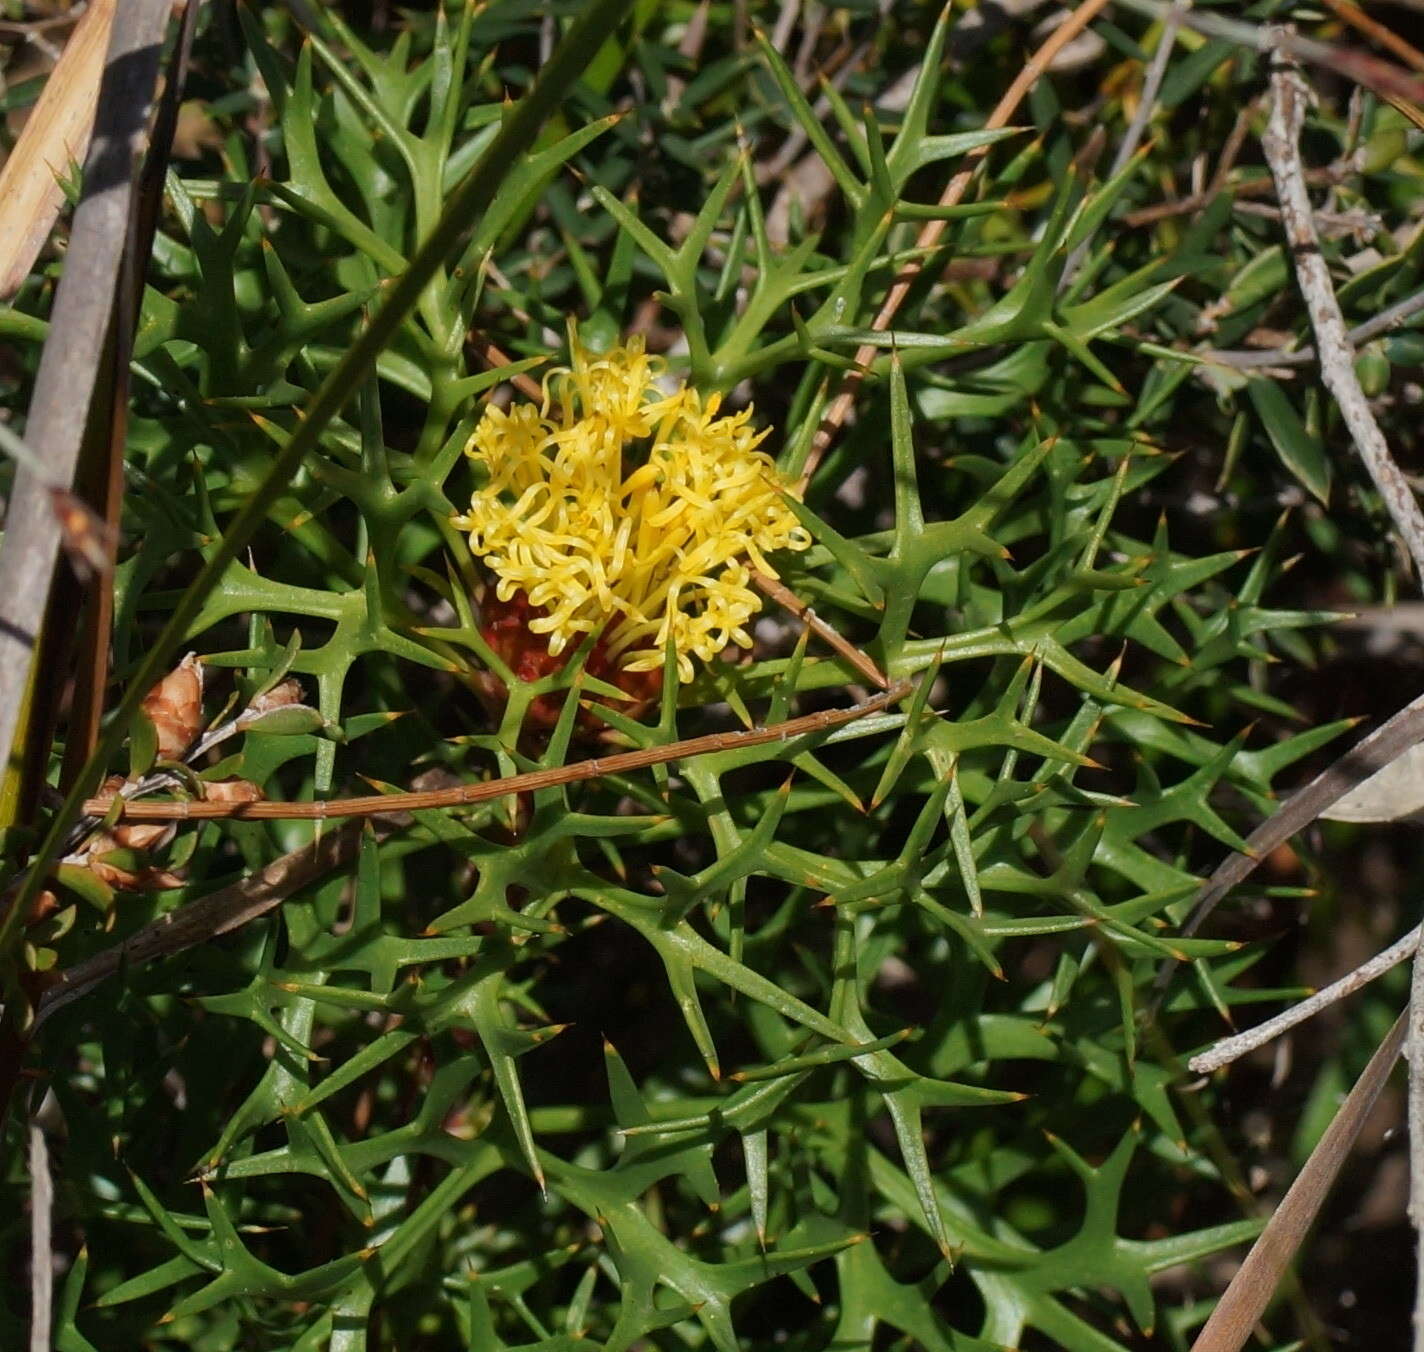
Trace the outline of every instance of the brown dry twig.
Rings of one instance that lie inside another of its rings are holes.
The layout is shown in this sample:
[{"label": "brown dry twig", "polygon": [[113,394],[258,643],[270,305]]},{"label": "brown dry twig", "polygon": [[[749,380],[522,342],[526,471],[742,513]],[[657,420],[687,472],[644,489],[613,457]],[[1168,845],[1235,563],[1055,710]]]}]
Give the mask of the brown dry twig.
[{"label": "brown dry twig", "polygon": [[[1424,738],[1424,695],[1407,705],[1322,772],[1280,804],[1276,811],[1247,837],[1244,850],[1230,854],[1205,882],[1181,931],[1182,937],[1194,936],[1222,899],[1269,857],[1273,850],[1310,824],[1345,795]],[[1159,1004],[1177,960],[1167,959],[1154,980]]]},{"label": "brown dry twig", "polygon": [[814,610],[777,579],[754,569],[751,580],[767,597],[781,606],[819,637],[852,667],[878,688],[884,690],[889,688],[891,682],[869,655],[851,643],[832,626],[818,616]]},{"label": "brown dry twig", "polygon": [[[1015,110],[1062,49],[1088,26],[1107,5],[1108,0],[1084,0],[1035,52],[988,117],[983,128],[990,131],[1005,128]],[[803,492],[845,421],[868,371],[879,350],[874,344],[864,344],[855,352],[855,366],[845,372],[812,442],[800,479],[800,488]],[[875,333],[887,331],[925,264],[918,257],[907,264],[897,276],[870,327]],[[966,155],[966,165],[953,176],[938,203],[948,208],[960,203],[988,149],[982,147]],[[917,235],[915,250],[932,250],[948,227],[948,218],[929,220]]]},{"label": "brown dry twig", "polygon": [[876,696],[849,707],[822,711],[765,727],[710,734],[657,747],[651,747],[452,788],[312,802],[259,801],[242,803],[199,801],[164,802],[136,801],[112,796],[87,800],[83,809],[86,815],[105,817],[113,811],[119,821],[175,821],[221,819],[296,819],[319,820],[380,816],[422,810],[466,806],[508,796],[650,767],[675,760],[721,751],[767,744],[831,730],[891,706],[910,692],[913,683],[902,680]]},{"label": "brown dry twig", "polygon": [[[1424,80],[1369,53],[1279,31],[1279,26],[1253,24],[1214,10],[1195,10],[1181,20],[1185,25],[1207,36],[1219,38],[1251,50],[1267,53],[1277,51],[1296,60],[1327,69],[1384,97],[1391,95],[1417,101],[1424,100]],[[1172,0],[1118,0],[1122,7],[1157,18],[1164,18],[1171,8]]]},{"label": "brown dry twig", "polygon": [[[356,858],[363,827],[354,823],[341,830],[331,832],[274,861],[258,873],[160,917],[139,929],[119,944],[66,969],[38,1000],[30,1036],[47,1018],[115,974],[191,948],[237,928],[275,908],[301,888]],[[404,822],[398,815],[376,826],[378,836],[396,831]]]},{"label": "brown dry twig", "polygon": [[1326,4],[1337,16],[1386,49],[1417,71],[1424,71],[1424,54],[1391,29],[1363,11],[1349,0],[1325,0]]}]

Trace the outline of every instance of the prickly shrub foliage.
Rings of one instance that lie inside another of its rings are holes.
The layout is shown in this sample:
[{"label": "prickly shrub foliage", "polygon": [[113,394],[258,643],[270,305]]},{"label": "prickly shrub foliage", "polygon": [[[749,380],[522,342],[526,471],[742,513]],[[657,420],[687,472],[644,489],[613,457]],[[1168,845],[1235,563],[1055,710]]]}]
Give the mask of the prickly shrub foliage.
[{"label": "prickly shrub foliage", "polygon": [[[1086,138],[1041,82],[1017,130],[981,131],[1005,67],[945,56],[948,23],[917,7],[871,41],[873,61],[815,108],[776,47],[715,6],[696,62],[679,52],[694,12],[640,4],[605,46],[415,308],[191,627],[216,721],[289,676],[316,712],[254,723],[192,772],[250,780],[277,799],[490,777],[854,702],[858,676],[772,607],[761,612],[751,654],[662,672],[637,699],[590,668],[590,645],[524,681],[491,636],[488,578],[453,522],[481,481],[462,451],[510,374],[568,360],[566,324],[596,353],[636,327],[692,389],[754,412],[788,482],[802,473],[838,376],[867,337],[880,350],[852,416],[793,507],[812,546],[774,559],[786,586],[915,691],[893,709],[828,732],[359,829],[351,861],[234,932],[115,979],[55,1014],[38,1033],[58,1175],[59,1347],[314,1348],[1107,1348],[1178,1339],[1202,1311],[1154,1294],[1154,1277],[1247,1239],[1203,1105],[1174,1098],[1173,1051],[1208,1037],[1257,953],[1176,931],[1197,881],[1290,767],[1340,730],[1294,727],[1264,673],[1317,617],[1272,601],[1282,564],[1276,495],[1325,487],[1320,414],[1255,381],[1208,390],[1183,355],[1204,305],[1235,286],[1222,331],[1259,319],[1267,294],[1234,275],[1268,253],[1269,221],[1232,217],[1225,197],[1158,230],[1126,231],[1119,217],[1160,190],[1139,158],[1105,182],[1074,158]],[[209,144],[171,172],[138,333],[115,639],[119,679],[300,421],[304,406],[494,135],[505,94],[526,88],[541,42],[536,9],[438,7],[376,40],[323,9],[311,33],[280,7],[217,8],[195,58]],[[160,856],[182,887],[119,896],[66,875],[60,915],[26,950],[35,966],[66,965],[311,841],[312,822],[212,822],[182,828]],[[888,335],[868,330],[945,181],[982,153],[980,176]],[[1182,163],[1236,114],[1205,82],[1252,78],[1209,43],[1174,66],[1163,98],[1206,113],[1180,136]],[[803,212],[757,172],[789,138],[822,163],[828,188]],[[1227,454],[1241,510],[1220,530],[1180,507]],[[38,275],[2,321],[12,339],[38,340],[50,289]],[[1151,981],[1166,959],[1186,964],[1155,1009]],[[23,1338],[23,1301],[12,1288],[4,1342]],[[1139,60],[1157,33],[1112,33]],[[152,739],[135,734],[134,774],[152,768]],[[1402,287],[1419,268],[1407,257],[1377,286]],[[889,106],[859,109],[913,67]],[[515,365],[488,369],[491,342]]]}]

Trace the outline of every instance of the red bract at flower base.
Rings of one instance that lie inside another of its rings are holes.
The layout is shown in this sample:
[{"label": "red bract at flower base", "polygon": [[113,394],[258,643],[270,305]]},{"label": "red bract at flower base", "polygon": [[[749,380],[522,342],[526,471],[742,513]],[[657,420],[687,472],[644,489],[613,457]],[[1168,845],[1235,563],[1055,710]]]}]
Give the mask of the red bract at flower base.
[{"label": "red bract at flower base", "polygon": [[[481,636],[520,682],[533,682],[560,671],[574,654],[571,650],[552,655],[547,635],[532,631],[529,624],[546,612],[531,605],[525,592],[517,590],[507,602],[499,599],[491,587],[481,603]],[[663,674],[657,669],[630,670],[611,654],[602,638],[596,641],[584,668],[587,675],[625,692],[630,698],[623,702],[595,694],[583,697],[607,704],[636,719],[659,697]],[[556,725],[566,694],[561,691],[536,697],[528,707],[524,725],[527,730],[546,731]],[[496,712],[503,708],[508,694],[502,681],[492,671],[479,674],[478,690]],[[581,709],[578,721],[583,728],[593,729],[605,726],[596,714]]]}]

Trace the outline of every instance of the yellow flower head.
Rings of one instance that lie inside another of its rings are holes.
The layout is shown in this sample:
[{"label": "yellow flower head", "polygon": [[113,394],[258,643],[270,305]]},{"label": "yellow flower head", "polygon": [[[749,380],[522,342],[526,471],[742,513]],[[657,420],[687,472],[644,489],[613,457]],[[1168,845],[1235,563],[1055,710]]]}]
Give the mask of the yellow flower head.
[{"label": "yellow flower head", "polygon": [[455,526],[470,533],[470,547],[494,576],[497,598],[508,603],[521,590],[539,613],[528,628],[548,636],[548,651],[555,654],[598,629],[607,653],[629,672],[659,668],[670,637],[682,681],[692,678],[694,657],[708,661],[729,644],[751,647],[746,624],[762,605],[751,585],[752,569],[776,576],[766,556],[781,549],[807,549],[811,538],[780,496],[787,488],[770,457],[755,449],[765,435],[749,427],[751,409],[719,417],[720,399],[679,385],[668,394],[659,385],[666,363],[645,353],[641,337],[595,357],[571,337],[572,368],[555,368],[544,381],[544,403],[487,409],[465,451],[489,476]]}]

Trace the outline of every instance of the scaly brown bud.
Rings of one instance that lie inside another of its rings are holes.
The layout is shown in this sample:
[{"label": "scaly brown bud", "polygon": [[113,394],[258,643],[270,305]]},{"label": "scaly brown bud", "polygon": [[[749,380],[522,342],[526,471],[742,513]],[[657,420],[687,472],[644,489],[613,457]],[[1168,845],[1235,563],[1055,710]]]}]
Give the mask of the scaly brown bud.
[{"label": "scaly brown bud", "polygon": [[136,892],[163,890],[181,887],[185,881],[182,876],[172,871],[143,866],[131,869],[104,857],[107,852],[118,849],[118,843],[112,836],[102,835],[96,837],[84,865],[98,879],[117,891]]},{"label": "scaly brown bud", "polygon": [[302,702],[303,692],[300,681],[293,677],[288,677],[254,699],[246,712],[246,716],[253,717],[273,710]]},{"label": "scaly brown bud", "polygon": [[168,760],[180,760],[196,738],[202,727],[203,670],[197,655],[190,653],[144,697],[141,708],[156,728],[158,757]]},{"label": "scaly brown bud", "polygon": [[34,898],[29,915],[28,923],[32,925],[37,924],[60,910],[61,905],[55,892],[45,888]]},{"label": "scaly brown bud", "polygon": [[206,801],[228,803],[241,803],[261,801],[264,797],[262,791],[255,783],[239,778],[206,782],[203,786],[203,795]]},{"label": "scaly brown bud", "polygon": [[159,849],[168,844],[176,833],[176,823],[119,823],[113,827],[110,834],[114,843],[114,847],[138,851]]}]

